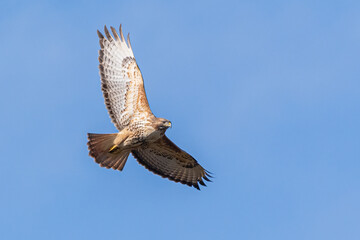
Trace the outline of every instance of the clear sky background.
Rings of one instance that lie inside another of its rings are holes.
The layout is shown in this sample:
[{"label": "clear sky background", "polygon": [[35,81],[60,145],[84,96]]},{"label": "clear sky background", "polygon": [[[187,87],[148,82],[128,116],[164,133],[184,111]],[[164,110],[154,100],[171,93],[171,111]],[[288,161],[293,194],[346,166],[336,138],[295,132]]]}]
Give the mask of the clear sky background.
[{"label": "clear sky background", "polygon": [[[285,239],[360,239],[360,2],[355,1],[173,1],[117,1],[0,1],[1,52],[0,65],[1,72],[0,105],[1,110],[0,239]],[[104,106],[98,71],[98,39],[96,31],[105,25],[118,27],[122,22],[125,33],[130,32],[135,56],[143,74],[148,98],[154,114],[173,121],[173,128],[166,133],[176,144],[190,153],[207,169],[215,173],[214,181],[201,191],[164,179],[149,172],[130,157],[123,172],[101,168],[88,156],[86,132],[111,133],[116,131]]]}]

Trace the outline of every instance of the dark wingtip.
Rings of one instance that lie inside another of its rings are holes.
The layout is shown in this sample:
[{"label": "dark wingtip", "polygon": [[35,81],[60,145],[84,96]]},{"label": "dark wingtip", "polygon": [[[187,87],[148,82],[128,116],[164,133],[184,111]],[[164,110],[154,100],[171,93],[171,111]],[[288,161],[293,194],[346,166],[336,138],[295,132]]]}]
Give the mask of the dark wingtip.
[{"label": "dark wingtip", "polygon": [[205,176],[209,177],[210,178],[214,178],[212,175],[214,174],[209,171],[205,170]]},{"label": "dark wingtip", "polygon": [[206,187],[206,185],[201,178],[198,182],[201,184],[201,185]]},{"label": "dark wingtip", "polygon": [[[211,180],[205,175],[204,174],[203,179],[209,182],[212,182],[212,180]],[[209,175],[209,177],[210,177],[210,176]]]},{"label": "dark wingtip", "polygon": [[105,24],[104,29],[105,35],[107,36],[108,40],[111,40],[112,37],[111,36],[106,25]]},{"label": "dark wingtip", "polygon": [[130,33],[128,33],[127,38],[127,43],[129,48],[132,49],[132,47],[130,41]]},{"label": "dark wingtip", "polygon": [[204,171],[210,176],[214,174],[214,173],[211,172],[207,170]]},{"label": "dark wingtip", "polygon": [[116,41],[120,41],[120,39],[114,27],[110,26],[110,28],[116,40]]},{"label": "dark wingtip", "polygon": [[97,30],[97,34],[100,39],[104,38],[104,36],[102,34],[99,30]]},{"label": "dark wingtip", "polygon": [[126,42],[125,41],[123,34],[122,28],[122,24],[121,23],[119,29],[120,37],[122,42]]},{"label": "dark wingtip", "polygon": [[194,186],[193,187],[200,191],[201,191],[201,190],[198,184],[196,183],[192,185]]}]

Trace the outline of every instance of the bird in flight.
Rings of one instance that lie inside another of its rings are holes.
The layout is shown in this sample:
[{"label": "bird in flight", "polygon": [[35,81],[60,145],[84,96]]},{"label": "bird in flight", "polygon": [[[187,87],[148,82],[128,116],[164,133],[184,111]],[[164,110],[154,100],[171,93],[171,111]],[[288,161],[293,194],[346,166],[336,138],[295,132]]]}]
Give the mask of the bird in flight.
[{"label": "bird in flight", "polygon": [[99,51],[99,66],[102,90],[108,112],[113,123],[119,131],[118,133],[108,134],[100,134],[88,133],[88,143],[89,155],[94,158],[96,163],[103,167],[122,171],[129,155],[131,153],[138,162],[146,168],[156,174],[173,181],[192,186],[200,190],[199,185],[206,186],[203,180],[210,181],[211,174],[206,170],[190,155],[174,144],[165,134],[166,130],[172,125],[171,121],[164,118],[158,118],[151,112],[144,88],[143,78],[134,56],[128,34],[126,43],[120,24],[119,36],[115,29],[111,26],[112,36],[106,26],[104,28],[105,37],[100,31],[97,31],[101,48]]}]

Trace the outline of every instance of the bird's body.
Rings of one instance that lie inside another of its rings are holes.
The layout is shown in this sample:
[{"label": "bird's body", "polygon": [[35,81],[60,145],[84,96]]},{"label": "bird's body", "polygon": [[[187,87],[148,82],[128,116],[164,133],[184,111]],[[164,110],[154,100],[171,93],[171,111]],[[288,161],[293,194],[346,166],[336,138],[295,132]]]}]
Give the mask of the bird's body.
[{"label": "bird's body", "polygon": [[127,127],[121,130],[117,135],[114,141],[114,145],[118,148],[123,149],[130,149],[136,147],[140,147],[141,145],[148,144],[152,143],[158,140],[164,136],[166,128],[160,130],[154,122],[160,122],[164,121],[166,125],[169,121],[157,118],[152,115],[150,119],[142,119],[137,120],[135,124],[131,124]]},{"label": "bird's body", "polygon": [[139,163],[143,165],[148,169],[153,172],[174,181],[193,186],[199,189],[198,183],[205,185],[202,179],[208,180],[209,173],[200,166],[194,158],[179,148],[166,137],[165,132],[172,125],[169,120],[162,118],[158,118],[151,112],[145,92],[143,79],[139,68],[137,64],[128,37],[126,45],[120,25],[120,38],[115,29],[111,27],[113,38],[105,26],[105,32],[106,38],[98,31],[101,49],[99,52],[99,66],[103,92],[107,109],[112,120],[119,131],[117,134],[88,134],[89,141],[88,143],[90,155],[103,167],[116,169],[122,171],[130,153],[132,153]]}]

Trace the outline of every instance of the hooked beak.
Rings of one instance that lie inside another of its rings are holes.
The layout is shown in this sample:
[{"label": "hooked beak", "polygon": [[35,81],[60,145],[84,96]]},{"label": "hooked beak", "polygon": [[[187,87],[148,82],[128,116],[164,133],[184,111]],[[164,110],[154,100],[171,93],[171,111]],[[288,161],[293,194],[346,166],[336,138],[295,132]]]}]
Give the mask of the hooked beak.
[{"label": "hooked beak", "polygon": [[172,126],[172,124],[169,120],[169,122],[167,122],[165,126],[169,128],[173,127]]}]

